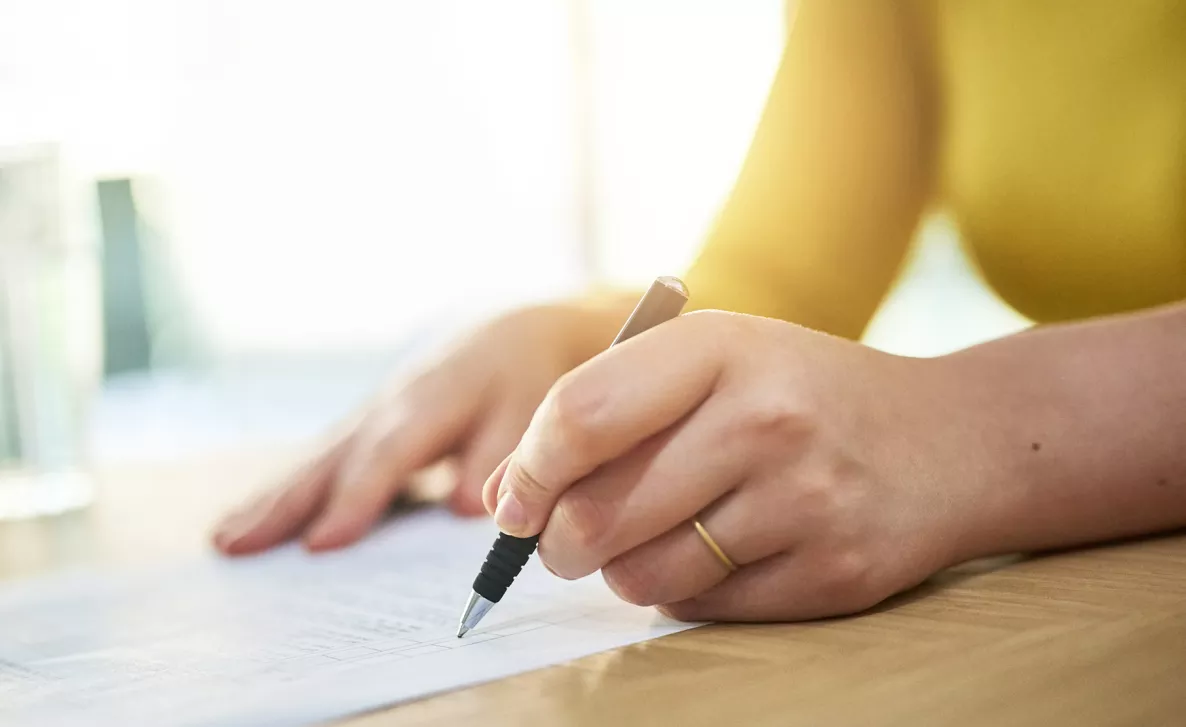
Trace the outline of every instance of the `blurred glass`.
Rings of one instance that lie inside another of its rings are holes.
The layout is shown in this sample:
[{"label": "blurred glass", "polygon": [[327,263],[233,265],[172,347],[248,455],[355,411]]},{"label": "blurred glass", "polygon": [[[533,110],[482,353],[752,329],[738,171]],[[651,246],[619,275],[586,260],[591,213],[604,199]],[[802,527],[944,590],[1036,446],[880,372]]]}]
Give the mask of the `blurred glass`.
[{"label": "blurred glass", "polygon": [[[87,485],[77,477],[89,461],[103,465],[306,440],[366,400],[410,350],[510,306],[572,293],[591,281],[634,286],[687,265],[735,179],[779,61],[794,0],[540,0],[326,3],[205,0],[0,0],[0,171],[6,180],[0,234],[0,460],[5,473],[0,511],[26,514],[86,501]],[[986,290],[948,225],[924,238],[866,341],[904,355],[934,355],[1026,324]],[[102,242],[102,273],[87,241]],[[15,156],[2,150],[45,140],[58,148],[22,146]],[[54,476],[69,486],[43,485]]]},{"label": "blurred glass", "polygon": [[68,244],[68,225],[62,172],[54,147],[27,147],[0,152],[0,520],[28,518],[76,509],[87,505],[93,497],[93,486],[85,471],[84,436],[86,407],[98,383],[97,357],[92,355],[97,332],[78,311],[88,289],[87,277],[96,273],[80,246]]}]

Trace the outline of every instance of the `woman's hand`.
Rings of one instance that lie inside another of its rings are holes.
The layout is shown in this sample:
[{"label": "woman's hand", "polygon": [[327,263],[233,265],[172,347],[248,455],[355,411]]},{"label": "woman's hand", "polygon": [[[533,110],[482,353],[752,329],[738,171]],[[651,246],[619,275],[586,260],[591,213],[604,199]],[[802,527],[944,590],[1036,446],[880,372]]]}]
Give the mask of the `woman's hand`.
[{"label": "woman's hand", "polygon": [[447,457],[456,461],[457,481],[447,503],[456,514],[482,514],[481,484],[518,441],[540,401],[559,376],[609,344],[616,329],[629,313],[628,298],[599,305],[548,306],[521,310],[494,321],[458,343],[445,356],[382,396],[347,433],[285,482],[252,500],[218,525],[214,537],[215,546],[226,554],[244,554],[267,548],[302,533],[307,547],[317,550],[345,546],[363,536],[407,484],[413,473]]},{"label": "woman's hand", "polygon": [[[541,533],[539,555],[550,570],[564,578],[580,578],[601,569],[612,590],[628,602],[656,607],[683,620],[790,620],[856,612],[919,582],[965,555],[965,539],[991,508],[984,461],[971,453],[986,451],[952,409],[956,384],[941,360],[904,359],[778,321],[712,311],[685,315],[602,353],[559,379],[535,414],[520,444],[487,481],[483,499],[504,532],[522,536]],[[692,527],[697,518],[739,569],[730,573]]]}]

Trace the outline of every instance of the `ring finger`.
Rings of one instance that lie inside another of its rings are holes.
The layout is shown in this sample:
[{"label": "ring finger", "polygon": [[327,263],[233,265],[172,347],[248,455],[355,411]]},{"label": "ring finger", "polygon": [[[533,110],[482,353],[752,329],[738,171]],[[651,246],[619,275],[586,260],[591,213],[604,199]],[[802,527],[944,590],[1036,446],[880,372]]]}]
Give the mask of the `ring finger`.
[{"label": "ring finger", "polygon": [[540,556],[555,573],[565,578],[580,578],[595,572],[613,558],[676,526],[719,498],[744,479],[751,457],[741,446],[713,446],[719,438],[719,420],[724,414],[711,400],[675,426],[636,447],[634,451],[587,476],[561,495],[538,544]]},{"label": "ring finger", "polygon": [[[637,605],[651,606],[686,600],[715,586],[734,574],[696,529],[691,519],[663,534],[615,558],[603,568],[603,575],[610,588],[624,600]],[[770,486],[748,484],[723,497],[695,517],[723,553],[738,569],[789,549],[797,542],[794,518],[771,497]]]}]

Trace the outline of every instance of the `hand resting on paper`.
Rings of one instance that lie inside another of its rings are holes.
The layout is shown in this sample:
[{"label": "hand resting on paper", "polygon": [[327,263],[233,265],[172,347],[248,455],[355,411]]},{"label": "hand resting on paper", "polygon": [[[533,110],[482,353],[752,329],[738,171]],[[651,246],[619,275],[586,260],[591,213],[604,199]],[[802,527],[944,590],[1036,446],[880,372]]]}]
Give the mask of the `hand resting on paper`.
[{"label": "hand resting on paper", "polygon": [[452,460],[457,477],[446,505],[458,515],[482,515],[481,484],[518,441],[540,401],[559,376],[608,345],[637,298],[626,295],[594,303],[532,307],[504,315],[455,343],[445,354],[409,377],[399,379],[347,431],[286,480],[251,499],[217,525],[213,538],[217,549],[229,555],[250,554],[299,536],[311,551],[347,546],[362,537],[405,490],[416,472],[447,459]]}]

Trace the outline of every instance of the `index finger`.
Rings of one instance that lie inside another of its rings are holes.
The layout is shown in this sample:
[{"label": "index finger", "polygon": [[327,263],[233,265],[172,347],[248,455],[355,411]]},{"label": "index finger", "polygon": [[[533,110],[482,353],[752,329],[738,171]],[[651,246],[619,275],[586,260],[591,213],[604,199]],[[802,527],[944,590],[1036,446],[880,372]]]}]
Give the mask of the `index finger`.
[{"label": "index finger", "polygon": [[333,485],[320,515],[307,529],[304,542],[310,550],[322,550],[340,547],[356,541],[375,523],[414,472],[433,463],[452,448],[485,403],[477,390],[457,392],[463,374],[446,367],[431,370],[400,389],[390,402],[377,406],[363,421],[341,458]]},{"label": "index finger", "polygon": [[700,405],[713,390],[722,368],[723,357],[714,319],[721,313],[706,312],[686,315],[663,324],[606,351],[560,378],[541,404],[507,466],[497,493],[496,521],[502,532],[524,538],[542,532],[557,499],[567,488],[602,465],[625,454],[650,437],[666,429]]}]

